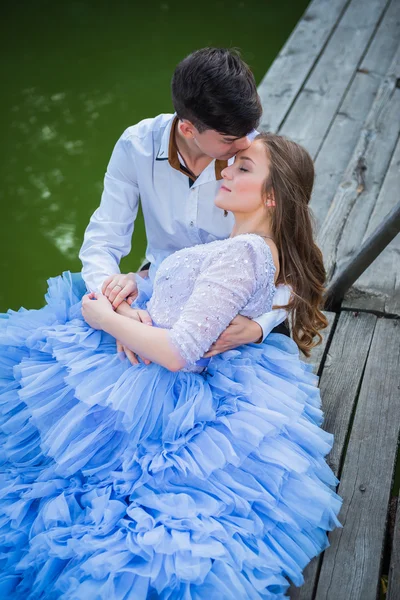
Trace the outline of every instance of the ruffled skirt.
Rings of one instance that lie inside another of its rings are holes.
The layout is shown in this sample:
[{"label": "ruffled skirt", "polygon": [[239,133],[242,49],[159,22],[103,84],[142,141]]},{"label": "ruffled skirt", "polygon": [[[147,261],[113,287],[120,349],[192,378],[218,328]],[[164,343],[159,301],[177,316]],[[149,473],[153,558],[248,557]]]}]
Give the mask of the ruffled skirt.
[{"label": "ruffled skirt", "polygon": [[332,447],[333,437],[321,428],[323,416],[317,379],[300,359],[295,343],[284,335],[270,334],[263,345],[249,345],[213,358],[204,373],[171,372],[155,364],[134,366],[117,354],[113,337],[90,328],[81,317],[80,300],[85,290],[80,276],[67,274],[50,280],[46,306],[40,310],[10,311],[0,317],[0,597],[13,599],[196,600],[230,600],[283,599],[290,581],[300,587],[305,565],[328,546],[327,532],[340,525],[337,517],[342,501],[334,490],[338,482],[324,458]]}]

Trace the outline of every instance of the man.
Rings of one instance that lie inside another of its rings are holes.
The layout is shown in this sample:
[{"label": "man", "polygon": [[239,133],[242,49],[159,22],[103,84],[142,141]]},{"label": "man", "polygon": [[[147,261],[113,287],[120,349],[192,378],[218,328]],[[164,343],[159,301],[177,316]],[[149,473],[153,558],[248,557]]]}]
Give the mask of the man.
[{"label": "man", "polygon": [[[137,294],[136,274],[120,275],[119,266],[120,259],[130,252],[132,235],[140,197],[147,237],[146,259],[150,266],[149,276],[151,280],[161,261],[168,255],[181,248],[228,237],[233,225],[233,218],[216,207],[213,202],[222,181],[221,172],[239,151],[247,148],[255,136],[262,113],[262,109],[253,74],[237,53],[224,49],[206,48],[194,52],[178,64],[172,79],[172,95],[175,115],[160,115],[152,119],[146,119],[126,130],[115,146],[106,174],[101,204],[91,218],[80,254],[83,265],[82,275],[89,289],[93,291],[101,290],[121,314],[133,313],[130,304]],[[284,320],[285,310],[276,310],[253,321],[238,315],[209,351],[208,356],[248,343],[262,341],[272,328]],[[282,286],[274,299],[274,304],[285,304],[288,300],[288,290]],[[130,354],[129,359],[134,363],[137,359]],[[143,319],[151,322],[149,316],[144,315]]]}]

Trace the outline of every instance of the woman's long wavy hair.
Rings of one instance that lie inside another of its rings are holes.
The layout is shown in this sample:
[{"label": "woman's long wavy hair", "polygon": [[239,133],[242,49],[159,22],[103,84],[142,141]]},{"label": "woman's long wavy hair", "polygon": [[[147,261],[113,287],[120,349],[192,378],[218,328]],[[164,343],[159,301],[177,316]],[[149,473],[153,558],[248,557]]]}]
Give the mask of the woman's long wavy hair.
[{"label": "woman's long wavy hair", "polygon": [[290,285],[292,289],[291,299],[286,307],[289,313],[293,338],[303,353],[308,357],[312,348],[323,341],[319,331],[327,326],[327,319],[321,311],[326,275],[321,251],[315,243],[313,237],[312,222],[309,206],[314,180],[314,164],[308,152],[300,145],[282,136],[269,133],[260,133],[256,139],[262,141],[265,146],[270,163],[270,173],[265,183],[264,196],[274,192],[275,207],[271,210],[272,234],[279,253],[280,270],[277,282]]}]

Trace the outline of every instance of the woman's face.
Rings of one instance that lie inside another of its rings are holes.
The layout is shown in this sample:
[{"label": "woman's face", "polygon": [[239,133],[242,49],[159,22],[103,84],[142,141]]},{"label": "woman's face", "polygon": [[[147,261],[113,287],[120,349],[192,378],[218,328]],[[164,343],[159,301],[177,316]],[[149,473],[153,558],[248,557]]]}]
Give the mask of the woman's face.
[{"label": "woman's face", "polygon": [[263,141],[256,140],[252,142],[250,146],[236,155],[235,162],[222,171],[223,183],[215,199],[215,203],[219,208],[236,213],[251,214],[263,207],[265,202],[263,194],[265,181],[269,175],[269,167],[270,163]]}]

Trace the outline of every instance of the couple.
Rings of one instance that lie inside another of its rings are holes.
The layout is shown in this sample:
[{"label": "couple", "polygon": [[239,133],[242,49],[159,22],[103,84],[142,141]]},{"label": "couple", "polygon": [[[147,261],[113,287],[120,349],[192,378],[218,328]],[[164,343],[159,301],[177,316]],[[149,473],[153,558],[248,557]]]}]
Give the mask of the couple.
[{"label": "couple", "polygon": [[[176,116],[160,116],[129,129],[117,144],[107,172],[101,206],[91,219],[82,249],[83,275],[90,293],[79,276],[68,273],[50,280],[44,309],[6,313],[0,322],[1,489],[0,508],[2,558],[0,597],[35,599],[196,600],[284,599],[290,581],[301,586],[303,568],[328,545],[327,532],[337,526],[341,500],[334,490],[337,480],[324,459],[332,445],[332,436],[321,429],[322,413],[316,378],[299,358],[298,348],[308,354],[326,323],[320,309],[324,280],[322,257],[313,240],[308,206],[314,178],[313,162],[302,146],[274,134],[254,134],[261,112],[253,76],[239,57],[228,51],[207,49],[195,52],[178,65],[172,82]],[[150,267],[148,276],[115,275],[119,260],[128,250],[140,192],[145,219]],[[281,282],[290,286],[291,295],[286,309],[273,310]],[[294,338],[268,331],[288,313]],[[130,360],[117,353],[116,339]]]}]

